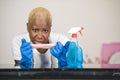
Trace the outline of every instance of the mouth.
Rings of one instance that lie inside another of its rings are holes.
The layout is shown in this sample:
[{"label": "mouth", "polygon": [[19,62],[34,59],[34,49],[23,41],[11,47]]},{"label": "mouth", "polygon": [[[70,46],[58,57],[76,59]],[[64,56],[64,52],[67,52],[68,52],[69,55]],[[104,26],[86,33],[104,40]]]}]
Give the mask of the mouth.
[{"label": "mouth", "polygon": [[35,44],[43,44],[45,42],[41,41],[34,41]]}]

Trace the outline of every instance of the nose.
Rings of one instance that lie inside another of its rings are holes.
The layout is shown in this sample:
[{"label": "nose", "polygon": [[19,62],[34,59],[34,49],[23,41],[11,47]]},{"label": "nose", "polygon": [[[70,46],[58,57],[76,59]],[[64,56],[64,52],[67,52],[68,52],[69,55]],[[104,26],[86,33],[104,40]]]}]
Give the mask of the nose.
[{"label": "nose", "polygon": [[39,31],[38,34],[38,38],[40,38],[41,39],[43,35],[41,31]]}]

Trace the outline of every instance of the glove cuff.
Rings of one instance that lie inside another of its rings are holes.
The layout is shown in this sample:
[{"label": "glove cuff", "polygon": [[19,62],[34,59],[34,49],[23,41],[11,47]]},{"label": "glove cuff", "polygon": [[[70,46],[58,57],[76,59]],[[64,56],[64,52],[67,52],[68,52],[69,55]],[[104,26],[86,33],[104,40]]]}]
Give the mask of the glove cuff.
[{"label": "glove cuff", "polygon": [[58,60],[58,68],[65,68],[67,65],[67,61],[65,60]]},{"label": "glove cuff", "polygon": [[22,59],[18,62],[20,63],[18,63],[22,70],[23,69],[32,68],[32,60],[28,60]]}]

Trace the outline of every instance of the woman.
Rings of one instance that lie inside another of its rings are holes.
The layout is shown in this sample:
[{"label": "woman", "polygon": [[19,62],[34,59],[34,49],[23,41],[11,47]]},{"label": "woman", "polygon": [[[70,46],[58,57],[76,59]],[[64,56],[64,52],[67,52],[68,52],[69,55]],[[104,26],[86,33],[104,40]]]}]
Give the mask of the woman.
[{"label": "woman", "polygon": [[[57,59],[53,56],[52,55],[51,56],[50,49],[44,49],[40,48],[38,49],[34,49],[31,47],[31,43],[37,44],[39,43],[43,44],[56,43],[60,44],[65,45],[66,42],[70,40],[69,39],[61,34],[58,34],[51,32],[52,21],[52,17],[49,11],[45,8],[41,7],[36,7],[38,8],[34,8],[30,13],[28,19],[27,25],[27,29],[28,33],[20,34],[22,35],[17,35],[13,40],[13,48],[15,64],[16,67],[27,68],[56,68],[58,67],[58,63]],[[32,63],[32,67],[31,65]]]}]

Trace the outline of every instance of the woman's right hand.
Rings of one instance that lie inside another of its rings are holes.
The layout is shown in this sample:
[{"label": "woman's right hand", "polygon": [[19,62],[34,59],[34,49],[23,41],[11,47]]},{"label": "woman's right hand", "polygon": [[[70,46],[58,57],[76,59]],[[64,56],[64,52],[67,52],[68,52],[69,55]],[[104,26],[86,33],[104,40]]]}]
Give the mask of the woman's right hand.
[{"label": "woman's right hand", "polygon": [[27,42],[24,38],[21,40],[22,42],[20,49],[22,58],[29,59],[33,58],[32,57],[32,45],[31,47],[30,42]]},{"label": "woman's right hand", "polygon": [[21,59],[19,62],[19,65],[22,69],[27,68],[32,68],[32,52],[33,54],[32,48],[29,42],[27,42],[24,38],[21,40],[22,42],[20,49],[22,58]]}]

